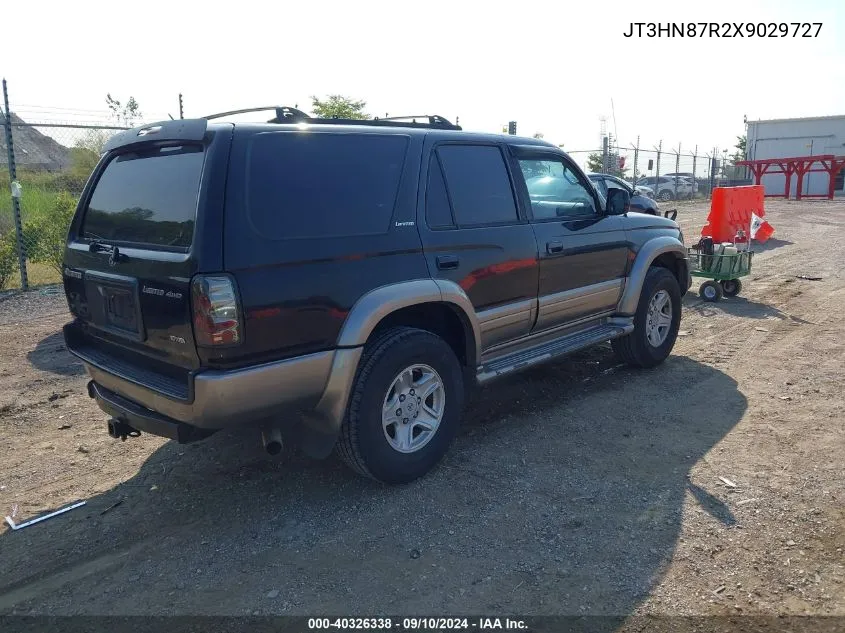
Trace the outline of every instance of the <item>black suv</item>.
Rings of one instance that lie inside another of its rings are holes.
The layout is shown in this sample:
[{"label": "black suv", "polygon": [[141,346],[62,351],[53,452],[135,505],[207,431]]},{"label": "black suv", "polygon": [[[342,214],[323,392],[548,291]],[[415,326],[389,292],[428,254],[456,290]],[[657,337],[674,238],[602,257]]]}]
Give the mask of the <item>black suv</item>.
[{"label": "black suv", "polygon": [[541,140],[464,132],[444,119],[352,121],[317,119],[291,108],[277,108],[269,123],[234,123],[205,119],[170,121],[122,132],[112,138],[84,190],[68,236],[64,270],[65,289],[73,319],[64,329],[68,349],[83,361],[91,377],[88,392],[110,417],[109,434],[124,439],[143,431],[188,443],[225,427],[255,423],[271,453],[281,449],[283,437],[314,457],[326,457],[334,447],[357,472],[388,483],[407,482],[429,471],[447,450],[461,419],[465,389],[607,340],[627,363],[650,368],[667,358],[675,342],[681,315],[681,297],[691,284],[682,234],[672,220],[628,211],[628,193],[614,188],[604,202],[586,176],[561,149]]}]

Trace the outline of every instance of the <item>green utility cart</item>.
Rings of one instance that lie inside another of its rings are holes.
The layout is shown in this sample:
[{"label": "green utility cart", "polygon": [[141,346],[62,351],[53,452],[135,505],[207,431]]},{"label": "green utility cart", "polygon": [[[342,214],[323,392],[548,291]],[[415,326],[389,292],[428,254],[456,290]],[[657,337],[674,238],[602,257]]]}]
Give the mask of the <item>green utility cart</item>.
[{"label": "green utility cart", "polygon": [[694,247],[687,249],[691,276],[707,278],[709,280],[702,283],[699,289],[699,294],[702,299],[709,302],[717,302],[724,296],[732,297],[738,295],[742,288],[740,278],[750,274],[753,251],[749,250],[742,250],[732,245],[719,245],[714,248],[713,254],[706,253]]}]

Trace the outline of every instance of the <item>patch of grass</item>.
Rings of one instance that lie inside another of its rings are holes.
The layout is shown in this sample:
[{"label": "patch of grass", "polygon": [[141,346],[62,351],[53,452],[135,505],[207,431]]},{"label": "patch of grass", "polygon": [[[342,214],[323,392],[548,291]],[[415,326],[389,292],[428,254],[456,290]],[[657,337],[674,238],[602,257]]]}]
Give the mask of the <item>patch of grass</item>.
[{"label": "patch of grass", "polygon": [[[36,181],[30,182],[21,179],[22,193],[20,203],[22,222],[43,218],[55,206],[62,193],[71,193],[66,190],[54,189]],[[9,183],[0,184],[0,217],[7,218],[8,222],[3,219],[3,224],[11,224],[13,216],[12,211],[12,202]]]},{"label": "patch of grass", "polygon": [[[68,228],[75,210],[77,198],[65,190],[56,192],[30,187],[25,189],[22,198],[22,228],[27,260],[28,282],[34,286],[61,282],[61,270]],[[11,209],[5,212],[0,207],[0,288],[20,288],[20,275],[16,237]]]},{"label": "patch of grass", "polygon": [[[28,283],[30,288],[59,284],[62,283],[62,277],[51,265],[29,261],[27,263],[27,271]],[[7,283],[5,289],[20,289],[21,287],[19,270],[16,264],[13,273]]]}]

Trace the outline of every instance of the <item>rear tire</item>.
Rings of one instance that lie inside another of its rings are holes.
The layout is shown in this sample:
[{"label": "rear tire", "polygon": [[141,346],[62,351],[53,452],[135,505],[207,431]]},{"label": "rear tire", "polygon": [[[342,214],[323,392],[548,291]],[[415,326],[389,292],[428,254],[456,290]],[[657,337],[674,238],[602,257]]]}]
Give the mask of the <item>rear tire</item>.
[{"label": "rear tire", "polygon": [[[353,387],[346,416],[342,424],[337,450],[344,462],[358,473],[388,484],[408,483],[424,475],[436,465],[446,452],[458,429],[462,413],[464,394],[462,368],[453,350],[443,339],[427,331],[398,326],[387,331],[366,346]],[[436,383],[441,386],[428,394]]]},{"label": "rear tire", "polygon": [[611,345],[618,358],[627,364],[644,368],[653,367],[661,363],[669,356],[677,338],[681,315],[681,296],[678,281],[670,271],[664,268],[653,267],[648,270],[642,289],[634,320],[634,330],[629,334],[611,341]]},{"label": "rear tire", "polygon": [[721,284],[724,296],[731,297],[737,296],[740,292],[742,288],[742,282],[738,279],[734,279],[732,280],[725,280],[721,282]]},{"label": "rear tire", "polygon": [[658,198],[663,201],[671,201],[675,197],[672,191],[668,189],[659,191]]},{"label": "rear tire", "polygon": [[704,301],[713,302],[718,302],[723,297],[723,290],[721,285],[717,281],[712,280],[702,283],[699,289],[699,295]]}]

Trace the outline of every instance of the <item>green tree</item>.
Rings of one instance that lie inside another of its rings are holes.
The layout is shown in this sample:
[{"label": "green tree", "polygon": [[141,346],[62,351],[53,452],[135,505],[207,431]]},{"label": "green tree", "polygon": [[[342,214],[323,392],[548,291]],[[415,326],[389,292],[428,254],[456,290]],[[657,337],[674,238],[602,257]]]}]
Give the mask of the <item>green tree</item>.
[{"label": "green tree", "polygon": [[603,159],[602,152],[595,152],[589,154],[587,158],[587,168],[589,172],[594,172],[598,173],[602,172],[603,168]]},{"label": "green tree", "polygon": [[608,140],[607,170],[603,170],[603,151],[594,152],[588,155],[587,162],[588,171],[599,173],[603,171],[608,174],[624,179],[629,168],[619,169],[619,161],[620,155],[613,135],[609,133]]},{"label": "green tree", "polygon": [[366,102],[362,100],[355,100],[341,95],[333,94],[324,99],[320,99],[316,96],[312,96],[312,109],[314,114],[320,118],[336,118],[362,120],[372,118],[364,110]]},{"label": "green tree", "polygon": [[13,274],[17,272],[18,268],[16,237],[14,230],[0,236],[0,290],[4,289],[12,278]]},{"label": "green tree", "polygon": [[625,178],[628,168],[623,169],[619,169],[619,153],[613,150],[608,150],[607,169],[603,171],[603,159],[602,152],[595,152],[588,155],[587,162],[587,167],[589,172],[593,172],[600,173],[604,171],[605,173],[616,176],[620,178]]},{"label": "green tree", "polygon": [[111,110],[113,119],[121,125],[131,128],[138,121],[143,117],[138,102],[131,95],[125,104],[111,96],[108,92],[106,99],[107,106]]},{"label": "green tree", "polygon": [[27,255],[32,261],[49,265],[61,275],[65,248],[69,227],[77,205],[77,198],[66,192],[61,192],[56,198],[50,210],[36,219],[27,223],[24,227],[24,240],[28,244]]},{"label": "green tree", "polygon": [[70,152],[70,165],[67,172],[68,185],[79,191],[93,171],[103,152],[105,144],[111,135],[107,130],[88,129],[83,136],[76,141]]},{"label": "green tree", "polygon": [[741,136],[737,136],[737,142],[735,146],[735,151],[732,156],[732,161],[734,165],[739,161],[746,159],[747,153],[747,138],[746,134]]},{"label": "green tree", "polygon": [[735,163],[746,159],[747,136],[736,136],[737,142],[733,149],[735,150],[729,157],[724,155],[720,168],[721,175],[729,179],[738,179],[748,177],[746,166],[739,166]]}]

